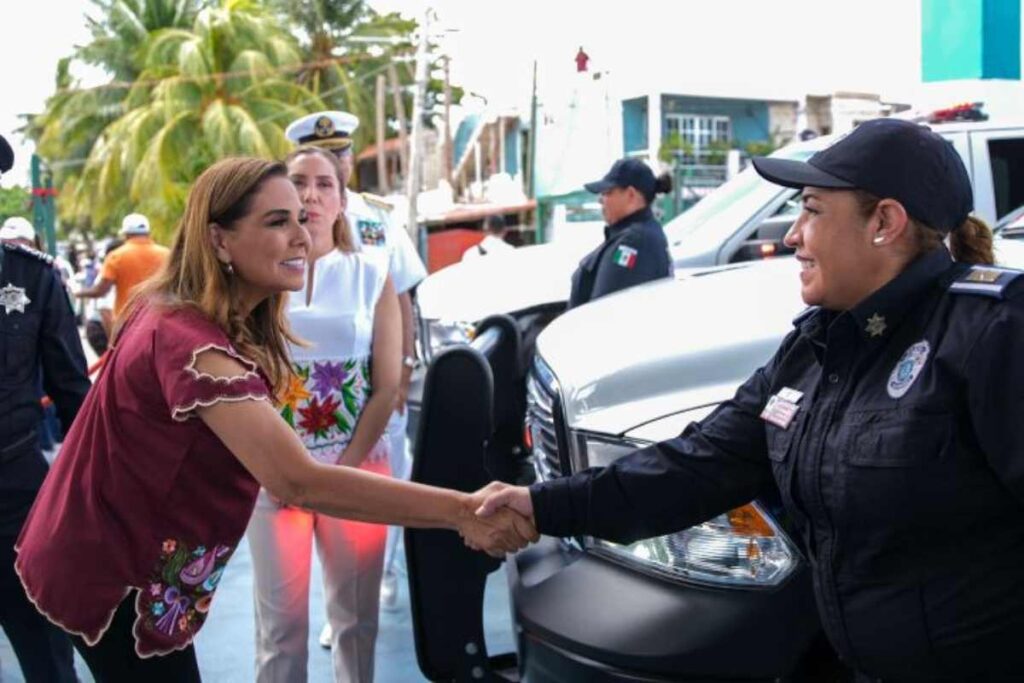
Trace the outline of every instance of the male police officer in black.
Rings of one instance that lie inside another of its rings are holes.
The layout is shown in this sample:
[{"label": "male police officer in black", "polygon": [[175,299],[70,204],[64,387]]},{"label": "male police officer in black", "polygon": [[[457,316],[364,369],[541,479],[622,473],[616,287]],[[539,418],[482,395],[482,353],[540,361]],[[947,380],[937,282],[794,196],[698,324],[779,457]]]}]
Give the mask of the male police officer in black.
[{"label": "male police officer in black", "polygon": [[[85,359],[70,303],[51,257],[24,247],[5,244],[0,247],[0,623],[11,643],[28,683],[75,681],[72,646],[66,634],[49,623],[28,600],[14,569],[14,543],[48,469],[35,430],[43,417],[37,383],[41,372],[45,391],[54,401],[64,430],[69,429],[89,388]],[[5,139],[0,135],[0,173],[10,170],[14,157]]]},{"label": "male police officer in black", "polygon": [[785,239],[800,263],[801,294],[811,308],[801,315],[775,355],[707,418],[688,427],[679,437],[635,452],[605,468],[595,468],[526,489],[498,486],[481,513],[503,504],[534,515],[538,531],[557,536],[591,535],[623,542],[675,532],[737,507],[777,486],[810,564],[821,622],[837,653],[866,681],[1024,681],[1024,358],[1024,279],[1019,272],[991,266],[991,231],[969,215],[973,201],[968,174],[952,145],[926,128],[904,121],[882,119],[867,122],[807,162],[767,158],[753,161],[758,172],[772,182],[802,189],[803,211]]},{"label": "male police officer in black", "polygon": [[573,308],[610,293],[653,280],[670,276],[672,271],[667,242],[662,227],[654,218],[650,206],[657,193],[668,192],[671,188],[671,181],[668,175],[656,178],[646,163],[636,159],[627,158],[616,161],[603,179],[585,185],[586,190],[600,195],[603,216],[606,222],[605,241],[583,259],[573,275],[569,308]]}]

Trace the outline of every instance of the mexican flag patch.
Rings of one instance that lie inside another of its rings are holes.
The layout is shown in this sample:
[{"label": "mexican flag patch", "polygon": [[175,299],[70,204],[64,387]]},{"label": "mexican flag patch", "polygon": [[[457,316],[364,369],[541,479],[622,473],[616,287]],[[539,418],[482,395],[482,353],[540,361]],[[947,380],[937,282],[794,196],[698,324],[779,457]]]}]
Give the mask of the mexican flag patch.
[{"label": "mexican flag patch", "polygon": [[638,250],[627,246],[619,245],[613,255],[613,260],[616,265],[629,269],[634,268],[637,258]]}]

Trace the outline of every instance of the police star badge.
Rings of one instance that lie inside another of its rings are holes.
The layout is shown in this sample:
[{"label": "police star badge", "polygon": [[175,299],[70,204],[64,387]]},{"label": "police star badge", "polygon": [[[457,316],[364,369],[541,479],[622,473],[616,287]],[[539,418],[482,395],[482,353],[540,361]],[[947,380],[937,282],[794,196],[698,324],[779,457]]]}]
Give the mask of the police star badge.
[{"label": "police star badge", "polygon": [[865,330],[871,337],[877,337],[882,335],[886,328],[885,318],[876,313],[868,318]]},{"label": "police star badge", "polygon": [[31,300],[26,296],[24,287],[16,287],[9,283],[0,290],[0,304],[4,307],[6,315],[14,311],[24,314],[25,306],[31,303]]}]

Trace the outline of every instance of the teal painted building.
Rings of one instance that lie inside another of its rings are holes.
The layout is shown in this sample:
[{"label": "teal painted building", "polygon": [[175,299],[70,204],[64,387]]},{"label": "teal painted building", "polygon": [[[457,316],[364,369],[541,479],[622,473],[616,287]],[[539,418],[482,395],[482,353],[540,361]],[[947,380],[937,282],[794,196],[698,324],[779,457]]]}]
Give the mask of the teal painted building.
[{"label": "teal painted building", "polygon": [[921,30],[922,50],[922,81],[929,82],[968,79],[1003,79],[1016,80],[1021,78],[1021,0],[922,0]]},{"label": "teal painted building", "polygon": [[752,143],[778,145],[785,143],[794,136],[798,102],[794,101],[783,101],[658,93],[624,100],[622,106],[623,150],[628,155],[655,157],[665,142],[681,144],[686,151],[686,158],[700,164],[709,154],[720,153],[723,148],[743,149]]}]

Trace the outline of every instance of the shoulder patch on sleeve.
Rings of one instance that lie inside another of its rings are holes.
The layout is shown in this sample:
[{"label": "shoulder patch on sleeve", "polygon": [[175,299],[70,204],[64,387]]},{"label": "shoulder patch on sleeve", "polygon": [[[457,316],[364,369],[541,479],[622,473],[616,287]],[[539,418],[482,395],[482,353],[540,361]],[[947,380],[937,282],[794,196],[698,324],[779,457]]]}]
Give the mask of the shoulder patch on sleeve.
[{"label": "shoulder patch on sleeve", "polygon": [[4,246],[7,250],[26,254],[31,256],[50,265],[54,264],[54,258],[48,254],[19,244],[4,243]]},{"label": "shoulder patch on sleeve", "polygon": [[964,294],[972,294],[1002,299],[1005,288],[1022,274],[1022,271],[998,267],[999,266],[974,265],[954,281],[949,288],[949,292]]},{"label": "shoulder patch on sleeve", "polygon": [[379,221],[375,221],[361,218],[356,221],[356,225],[362,244],[369,246],[386,246],[387,240],[384,225]]},{"label": "shoulder patch on sleeve", "polygon": [[366,202],[372,206],[388,211],[394,210],[394,205],[389,202],[379,195],[364,192],[360,194]]},{"label": "shoulder patch on sleeve", "polygon": [[621,243],[616,249],[613,255],[612,259],[615,264],[626,269],[632,269],[636,266],[638,250],[635,248]]}]

